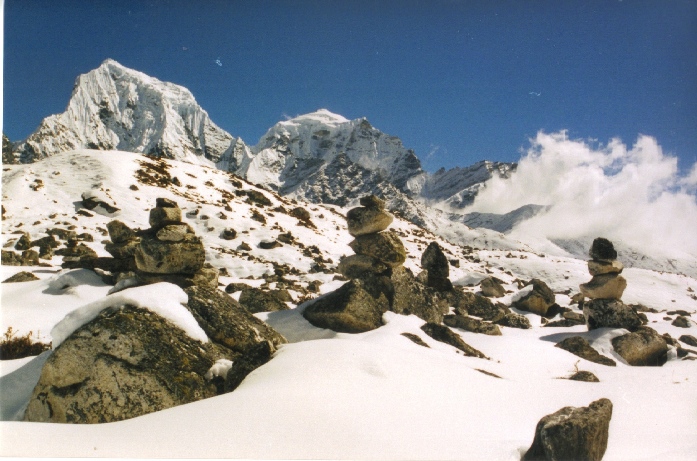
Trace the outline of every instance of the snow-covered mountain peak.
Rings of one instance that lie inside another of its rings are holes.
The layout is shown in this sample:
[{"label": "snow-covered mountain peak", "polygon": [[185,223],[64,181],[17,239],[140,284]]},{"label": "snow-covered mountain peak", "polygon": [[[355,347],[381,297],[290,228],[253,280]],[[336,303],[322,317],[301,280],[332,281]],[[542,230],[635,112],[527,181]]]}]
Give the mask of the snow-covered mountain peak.
[{"label": "snow-covered mountain peak", "polygon": [[111,59],[107,59],[97,68],[77,78],[66,112],[45,118],[38,129],[15,148],[22,162],[28,162],[73,149],[82,148],[129,151],[211,165],[219,161],[223,154],[234,146],[236,139],[212,122],[205,110],[200,107],[189,90],[176,84],[164,82],[140,72],[128,68]]}]

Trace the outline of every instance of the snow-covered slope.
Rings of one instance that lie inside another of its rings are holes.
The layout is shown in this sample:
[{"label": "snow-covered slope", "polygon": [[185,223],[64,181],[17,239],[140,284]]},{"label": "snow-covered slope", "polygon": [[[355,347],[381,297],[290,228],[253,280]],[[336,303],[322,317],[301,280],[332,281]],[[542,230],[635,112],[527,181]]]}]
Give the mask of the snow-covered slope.
[{"label": "snow-covered slope", "polygon": [[238,141],[211,121],[208,115],[196,102],[192,94],[186,88],[159,80],[123,66],[108,58],[98,68],[78,77],[65,112],[45,118],[36,131],[14,148],[22,162],[29,162],[62,152],[82,148],[109,150],[115,149],[208,164],[216,163]]},{"label": "snow-covered slope", "polygon": [[[95,242],[82,242],[106,257],[104,228],[111,218],[95,213],[78,213],[81,193],[89,189],[106,196],[122,209],[118,218],[133,228],[148,228],[148,212],[158,196],[175,200],[184,211],[184,219],[203,239],[208,263],[227,272],[221,283],[240,282],[273,288],[275,269],[286,268],[286,279],[293,281],[291,310],[256,314],[289,339],[269,363],[257,369],[232,393],[118,423],[84,426],[6,421],[0,424],[0,456],[204,457],[266,459],[410,459],[517,460],[532,440],[536,423],[543,416],[568,405],[584,406],[599,398],[611,398],[614,408],[605,460],[665,459],[690,460],[697,456],[696,369],[693,362],[679,360],[673,348],[664,367],[630,367],[611,351],[610,340],[625,330],[544,327],[539,316],[518,311],[529,318],[533,328],[525,330],[503,327],[501,337],[454,330],[469,344],[485,353],[491,360],[467,357],[423,334],[419,318],[386,313],[383,327],[363,334],[341,334],[311,326],[301,314],[305,297],[298,289],[319,282],[319,296],[342,285],[333,272],[341,256],[352,253],[344,216],[349,206],[318,205],[277,195],[217,169],[183,162],[151,159],[125,152],[81,150],[59,154],[33,164],[4,166],[2,240],[9,250],[23,230],[38,238],[55,226],[93,235]],[[476,293],[476,283],[490,274],[502,280],[509,294],[496,300],[508,304],[518,290],[516,279],[542,278],[556,293],[557,304],[577,310],[569,297],[590,277],[584,260],[542,254],[496,232],[443,224],[443,233],[457,233],[470,247],[455,245],[398,217],[391,226],[402,237],[409,256],[405,265],[418,274],[421,254],[432,240],[438,241],[459,267],[451,266],[450,280]],[[103,299],[110,287],[89,270],[60,270],[61,257],[54,257],[43,267],[0,267],[2,281],[21,270],[32,271],[39,281],[0,284],[2,332],[11,325],[20,335],[33,330],[43,341],[51,341],[51,329],[72,311]],[[675,310],[697,311],[697,278],[640,269],[625,269],[628,287],[622,299],[659,310],[647,315],[652,328],[676,338],[683,334],[697,335],[697,326],[678,328],[663,318]],[[0,411],[4,416],[26,403],[46,356],[0,364]],[[616,368],[590,363],[554,346],[560,339],[577,335],[585,337],[599,351],[617,360]],[[290,232],[297,242],[269,250],[258,247],[259,242]],[[578,368],[598,375],[599,384],[564,380]],[[297,206],[306,209],[315,228],[305,226],[286,212]],[[272,204],[262,206],[249,200],[251,191],[264,195]],[[430,348],[411,343],[402,333],[418,335]],[[176,300],[180,293],[176,289],[158,291],[158,295]],[[225,228],[238,230],[234,241],[220,238]],[[315,270],[320,262],[328,272]]]}]

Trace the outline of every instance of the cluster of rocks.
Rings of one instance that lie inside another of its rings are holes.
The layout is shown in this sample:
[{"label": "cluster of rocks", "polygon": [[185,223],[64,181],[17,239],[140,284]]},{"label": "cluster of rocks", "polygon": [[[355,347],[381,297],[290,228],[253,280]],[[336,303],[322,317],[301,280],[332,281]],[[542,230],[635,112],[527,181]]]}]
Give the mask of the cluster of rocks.
[{"label": "cluster of rocks", "polygon": [[[81,241],[93,241],[93,237],[86,232],[77,236],[76,232],[58,228],[53,228],[46,231],[48,235],[34,240],[28,232],[20,232],[19,238],[12,243],[15,251],[9,250],[2,250],[2,264],[17,266],[34,266],[49,265],[40,260],[50,261],[55,256],[61,256],[74,259],[85,258],[97,258],[97,253]],[[65,243],[65,247],[59,248]]]},{"label": "cluster of rocks", "polygon": [[195,233],[189,224],[182,222],[182,212],[176,202],[165,198],[156,198],[156,207],[150,210],[149,219],[150,228],[143,230],[133,230],[121,221],[113,220],[106,225],[111,241],[105,244],[105,249],[112,257],[98,257],[91,249],[89,254],[82,249],[78,252],[65,254],[62,267],[67,268],[88,268],[98,271],[106,283],[117,284],[122,283],[121,287],[160,282],[170,282],[182,287],[197,285],[218,286],[218,270],[205,263],[205,249],[201,240]]}]

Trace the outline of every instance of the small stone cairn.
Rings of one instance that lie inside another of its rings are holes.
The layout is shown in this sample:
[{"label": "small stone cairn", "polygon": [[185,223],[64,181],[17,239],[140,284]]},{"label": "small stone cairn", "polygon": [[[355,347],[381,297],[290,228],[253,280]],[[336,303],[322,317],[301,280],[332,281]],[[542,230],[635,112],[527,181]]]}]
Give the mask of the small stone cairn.
[{"label": "small stone cairn", "polygon": [[176,284],[183,287],[195,285],[210,285],[217,288],[218,271],[211,267],[205,267],[205,250],[200,238],[196,236],[191,226],[181,221],[182,213],[176,202],[165,198],[157,198],[155,207],[150,211],[149,222],[151,228],[140,232],[140,241],[135,249],[134,254],[136,269],[136,279],[141,283],[152,283],[164,281]]},{"label": "small stone cairn", "polygon": [[588,269],[592,277],[590,281],[580,285],[581,295],[591,300],[583,303],[583,310],[587,325],[591,329],[606,327],[615,328],[625,328],[631,331],[636,329],[642,325],[641,319],[632,308],[622,303],[621,297],[627,285],[627,281],[621,274],[623,267],[622,263],[617,260],[617,253],[613,245],[609,240],[600,237],[594,240],[589,252],[591,259],[588,263]]}]

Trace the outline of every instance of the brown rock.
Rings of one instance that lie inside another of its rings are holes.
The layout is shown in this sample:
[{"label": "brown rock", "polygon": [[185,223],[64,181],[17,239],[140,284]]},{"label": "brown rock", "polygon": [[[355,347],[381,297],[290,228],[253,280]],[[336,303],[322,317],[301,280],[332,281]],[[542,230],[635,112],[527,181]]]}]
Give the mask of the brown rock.
[{"label": "brown rock", "polygon": [[358,207],[349,210],[346,217],[348,226],[348,230],[351,235],[355,237],[368,234],[376,233],[387,229],[393,220],[392,215],[380,209],[363,207]]},{"label": "brown rock", "polygon": [[607,274],[596,275],[588,282],[579,286],[581,293],[586,297],[592,299],[620,299],[627,285],[626,279],[621,275],[613,273],[605,273]]},{"label": "brown rock", "polygon": [[588,270],[591,276],[614,273],[612,274],[618,274],[622,272],[624,267],[622,263],[616,260],[609,261],[593,260],[588,260]]},{"label": "brown rock", "polygon": [[356,254],[361,254],[373,257],[391,267],[395,267],[403,264],[406,260],[406,251],[398,235],[392,231],[388,231],[375,234],[362,235],[353,240],[349,245]]},{"label": "brown rock", "polygon": [[648,327],[642,327],[633,332],[629,333],[625,335],[613,338],[611,342],[615,351],[629,364],[635,366],[662,366],[667,360],[667,355],[668,349],[666,340],[654,330]]}]

